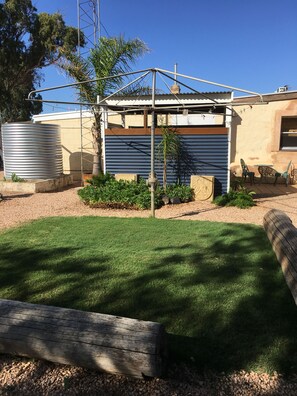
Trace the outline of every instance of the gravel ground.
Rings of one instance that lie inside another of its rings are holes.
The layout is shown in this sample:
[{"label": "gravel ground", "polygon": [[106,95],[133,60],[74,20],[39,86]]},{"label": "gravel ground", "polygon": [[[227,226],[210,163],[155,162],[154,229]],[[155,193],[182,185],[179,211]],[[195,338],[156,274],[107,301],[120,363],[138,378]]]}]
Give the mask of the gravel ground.
[{"label": "gravel ground", "polygon": [[296,396],[297,390],[297,376],[286,379],[276,373],[272,375],[265,374],[249,373],[242,371],[227,375],[223,373],[217,374],[208,373],[203,375],[198,374],[191,368],[184,366],[175,366],[170,369],[165,379],[157,379],[142,380],[129,378],[122,376],[105,374],[76,367],[56,365],[52,363],[5,356],[0,356],[0,363],[1,368],[0,377],[0,396],[12,395],[37,396],[51,395],[55,396],[62,395],[71,395],[138,396],[149,395],[158,396],[213,396],[275,396],[279,395],[286,396]]},{"label": "gravel ground", "polygon": [[[0,356],[0,396],[15,395],[117,395],[125,396],[130,395],[223,395],[259,395],[263,396],[282,395],[297,396],[297,374],[287,379],[276,373],[272,375],[240,371],[230,375],[209,373],[202,375],[198,373],[192,368],[185,366],[171,366],[165,379],[140,380],[94,372],[80,368],[57,365],[51,363],[22,358],[14,358],[4,355]],[[0,202],[0,231],[35,219],[50,216],[83,216],[88,215],[97,216],[150,217],[150,211],[116,210],[90,209],[79,201],[77,194],[78,187],[73,187],[60,192],[28,195],[30,194],[5,193],[5,199]],[[187,204],[166,206],[156,211],[156,217],[161,218],[187,220],[200,220],[248,223],[262,225],[263,217],[269,209],[276,208],[285,211],[297,227],[297,192],[293,194],[274,197],[257,199],[257,206],[247,210],[243,210],[235,208],[219,208],[208,202],[194,202]]]},{"label": "gravel ground", "polygon": [[[77,194],[78,187],[74,187],[62,191],[56,192],[37,194],[31,194],[5,193],[4,199],[0,204],[0,230],[18,225],[38,218],[52,216],[108,216],[131,217],[150,217],[150,211],[98,209],[91,209],[79,201]],[[257,206],[244,210],[232,207],[218,207],[209,202],[192,202],[185,204],[164,206],[156,211],[156,217],[161,218],[187,220],[202,220],[257,224],[262,226],[263,218],[266,212],[272,208],[276,208],[286,212],[297,227],[297,188],[295,193],[278,196],[262,198],[256,199]]]}]

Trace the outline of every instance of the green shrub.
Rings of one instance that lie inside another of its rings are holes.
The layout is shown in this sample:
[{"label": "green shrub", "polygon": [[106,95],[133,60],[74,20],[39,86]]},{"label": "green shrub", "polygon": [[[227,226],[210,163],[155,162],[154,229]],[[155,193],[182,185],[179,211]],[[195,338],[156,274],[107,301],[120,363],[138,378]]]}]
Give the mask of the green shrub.
[{"label": "green shrub", "polygon": [[11,181],[14,182],[25,182],[25,179],[22,178],[16,175],[16,173],[12,173],[11,176]]},{"label": "green shrub", "polygon": [[238,191],[232,190],[232,189],[227,193],[223,195],[219,196],[214,199],[214,203],[219,206],[235,206],[243,209],[251,207],[255,205],[255,203],[253,199],[254,192],[251,192],[244,188],[243,188]]},{"label": "green shrub", "polygon": [[[120,180],[118,181],[111,177],[105,180],[103,184],[86,186],[78,191],[78,194],[83,202],[93,207],[101,207],[124,208],[146,209],[150,208],[151,196],[149,188],[146,184],[145,180],[140,179],[139,183],[132,181],[132,182]],[[155,207],[157,208],[162,205],[161,194],[161,190],[157,189],[155,196]]]},{"label": "green shrub", "polygon": [[105,174],[102,173],[96,176],[94,175],[89,179],[85,180],[88,181],[86,182],[93,186],[97,186],[98,187],[106,184],[106,182],[111,181],[109,180],[114,179],[114,176],[108,172]]},{"label": "green shrub", "polygon": [[[139,209],[149,209],[151,205],[151,194],[150,189],[145,180],[141,178],[138,183],[134,181],[115,180],[111,174],[107,173],[106,175],[93,176],[88,182],[91,183],[77,192],[81,200],[86,204],[92,207],[132,208]],[[159,208],[163,205],[162,196],[167,195],[169,199],[175,198],[179,198],[181,202],[190,202],[193,198],[193,191],[188,185],[176,184],[174,185],[168,185],[165,192],[163,188],[157,185],[155,192],[155,208]]]},{"label": "green shrub", "polygon": [[164,190],[164,195],[169,196],[167,197],[171,199],[174,198],[179,198],[181,202],[189,202],[193,200],[193,191],[191,187],[183,184],[175,184],[173,185],[167,185],[166,190],[165,192]]}]

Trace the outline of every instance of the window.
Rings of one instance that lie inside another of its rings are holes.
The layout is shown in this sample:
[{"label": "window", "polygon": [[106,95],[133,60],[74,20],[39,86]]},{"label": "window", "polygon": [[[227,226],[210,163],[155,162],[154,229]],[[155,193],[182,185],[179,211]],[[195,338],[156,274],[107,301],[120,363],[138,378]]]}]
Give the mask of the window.
[{"label": "window", "polygon": [[281,135],[280,146],[280,150],[289,151],[297,151],[297,116],[293,116],[291,117],[282,117],[281,124]]}]

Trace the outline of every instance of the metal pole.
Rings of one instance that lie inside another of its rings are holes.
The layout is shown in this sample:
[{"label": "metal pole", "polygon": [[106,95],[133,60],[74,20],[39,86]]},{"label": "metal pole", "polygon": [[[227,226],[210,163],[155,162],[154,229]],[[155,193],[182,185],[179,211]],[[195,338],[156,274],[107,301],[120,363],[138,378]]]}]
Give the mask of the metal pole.
[{"label": "metal pole", "polygon": [[[232,108],[230,108],[226,106],[225,113],[225,124],[228,129],[228,169],[227,178],[227,190],[228,192],[230,188],[231,174],[230,166],[231,162],[231,151],[232,145],[231,147],[232,141],[231,137],[232,131],[232,112],[233,112]],[[232,92],[232,97],[231,101],[233,101],[233,94]]]},{"label": "metal pole", "polygon": [[175,63],[174,68],[174,79],[176,85],[177,83],[177,63]]},{"label": "metal pole", "polygon": [[80,5],[79,0],[77,0],[77,8],[78,24],[78,32],[77,30],[78,36],[78,55],[80,55]]},{"label": "metal pole", "polygon": [[[83,130],[82,111],[82,105],[80,105],[80,147],[80,164],[81,182],[81,186],[84,186],[84,178],[83,149]],[[81,27],[80,22],[80,0],[77,0],[77,6],[78,26],[78,43],[77,51],[79,57],[80,55],[80,42],[81,38],[80,31]]]},{"label": "metal pole", "polygon": [[101,17],[100,14],[100,0],[98,0],[97,4],[97,8],[98,22],[98,39],[102,38],[101,37],[101,32],[100,17]]},{"label": "metal pole", "polygon": [[81,176],[81,184],[83,187],[84,183],[84,171],[83,154],[83,129],[82,110],[82,106],[80,106],[80,147],[80,158]]},{"label": "metal pole", "polygon": [[94,23],[93,28],[93,45],[95,45],[97,40],[97,30],[96,21],[97,23],[96,18],[96,11],[97,11],[95,2],[93,2],[93,19]]},{"label": "metal pole", "polygon": [[28,95],[28,99],[31,100],[30,96],[34,93],[45,92],[45,91],[56,90],[64,88],[72,87],[81,85],[82,84],[94,82],[102,80],[113,79],[120,77],[128,76],[134,74],[138,74],[142,73],[149,72],[152,70],[150,69],[144,69],[142,70],[129,72],[116,75],[112,76],[97,78],[83,81],[79,82],[61,85],[52,87],[35,90],[30,91]]},{"label": "metal pole", "polygon": [[149,183],[151,187],[151,217],[155,218],[155,186],[156,182],[155,165],[155,100],[156,78],[156,71],[152,69],[152,102],[151,123],[151,172],[149,178]]},{"label": "metal pole", "polygon": [[239,88],[227,85],[214,82],[207,80],[194,77],[182,74],[175,72],[173,72],[166,70],[158,68],[154,69],[158,72],[172,74],[176,77],[177,76],[186,78],[192,80],[200,82],[218,86],[229,89],[234,91],[238,91],[247,93],[261,97],[260,98],[262,102],[263,100],[262,94],[255,92]]}]

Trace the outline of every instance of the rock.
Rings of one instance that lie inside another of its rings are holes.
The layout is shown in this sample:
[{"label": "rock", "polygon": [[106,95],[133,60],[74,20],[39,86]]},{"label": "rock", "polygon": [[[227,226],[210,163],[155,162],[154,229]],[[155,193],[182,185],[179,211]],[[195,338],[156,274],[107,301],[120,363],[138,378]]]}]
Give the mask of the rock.
[{"label": "rock", "polygon": [[162,198],[163,203],[166,205],[170,203],[170,200],[168,196],[164,195]]},{"label": "rock", "polygon": [[174,198],[170,198],[170,203],[173,204],[180,204],[181,203],[180,198],[176,197],[172,197]]}]

